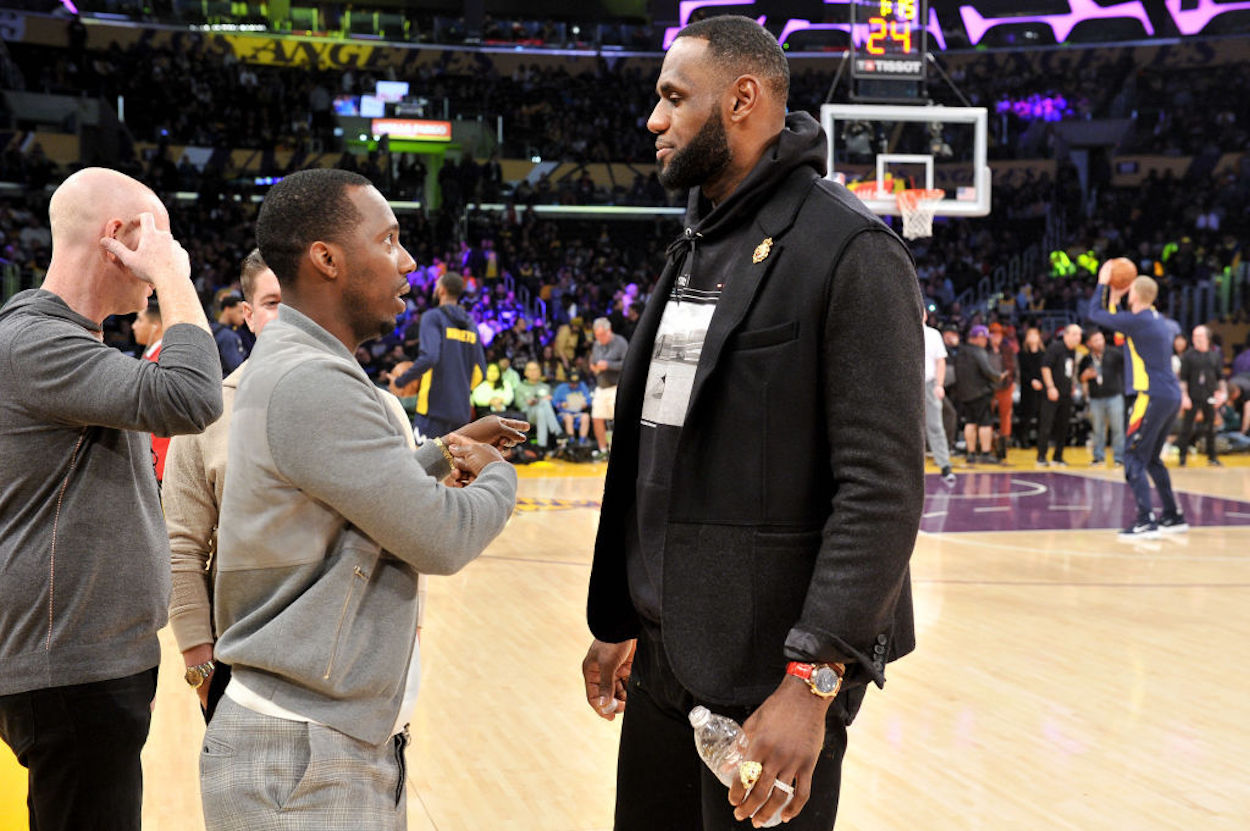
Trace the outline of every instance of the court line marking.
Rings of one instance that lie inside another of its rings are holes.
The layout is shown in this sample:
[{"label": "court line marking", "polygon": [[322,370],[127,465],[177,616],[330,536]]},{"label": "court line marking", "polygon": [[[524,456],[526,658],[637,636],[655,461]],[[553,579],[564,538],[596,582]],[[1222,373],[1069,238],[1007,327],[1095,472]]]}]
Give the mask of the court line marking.
[{"label": "court line marking", "polygon": [[1091,582],[1061,582],[1038,580],[978,580],[951,578],[913,578],[912,583],[963,585],[974,586],[1023,586],[1077,588],[1152,588],[1165,589],[1188,588],[1241,588],[1250,589],[1250,583],[1143,583],[1095,581]]},{"label": "court line marking", "polygon": [[[1130,559],[1141,563],[1144,548],[1154,560],[1175,560],[1196,563],[1225,562],[1250,563],[1250,557],[1191,554],[1163,555],[1159,554],[1167,537],[1139,543],[1118,543],[1127,546],[1124,552],[1103,552],[1042,548],[987,542],[976,537],[989,533],[1036,534],[1045,533],[1037,530],[1013,530],[997,532],[935,532],[919,531],[923,535],[934,538],[957,537],[952,543],[992,549],[1002,552],[1012,551],[1044,554],[1054,556],[1076,556],[1097,559]],[[1090,529],[1065,529],[1064,533],[1070,533],[1074,530],[1090,533]],[[1100,529],[1109,536],[1115,531],[1109,529]]]},{"label": "court line marking", "polygon": [[931,498],[943,500],[956,499],[977,499],[981,500],[995,498],[1017,498],[1042,495],[1048,492],[1048,486],[1027,480],[1011,478],[1010,482],[1025,486],[1036,490],[1022,491],[1012,491],[1004,493],[982,494],[962,494],[934,492],[926,494],[926,498]]},{"label": "court line marking", "polygon": [[[1104,473],[1096,469],[1082,470],[1070,470],[1038,470],[1034,472],[1038,475],[1065,476],[1079,479],[1127,486],[1122,470],[1107,469]],[[1174,493],[1203,498],[1218,499],[1233,502],[1245,502],[1250,501],[1240,496],[1230,496],[1225,493],[1208,492],[1194,489],[1203,483],[1191,483],[1184,489],[1174,488]],[[1028,473],[1025,471],[998,471],[971,469],[961,470],[964,475],[993,476],[1012,476]],[[1229,472],[1227,468],[1223,470],[1188,470],[1204,474],[1220,474]],[[926,469],[925,476],[936,475],[939,471]],[[963,498],[965,495],[950,494],[946,498],[959,497]],[[931,494],[926,491],[926,498],[932,495],[937,496],[936,490]],[[1170,474],[1177,469],[1168,467]],[[1235,469],[1244,467],[1238,464]]]},{"label": "court line marking", "polygon": [[[1058,589],[1126,589],[1250,589],[1250,582],[1111,582],[1107,581],[1081,582],[1063,582],[1051,580],[964,580],[959,577],[913,577],[912,584],[964,586],[1052,586]],[[484,554],[476,559],[483,560],[501,560],[507,562],[526,562],[533,565],[562,566],[579,566],[589,569],[590,563],[559,560],[536,560],[529,557],[514,557],[490,554]],[[1200,562],[1210,562],[1214,557],[1207,557]],[[1184,558],[1190,560],[1195,560],[1193,556]],[[1033,549],[1041,552],[1046,549]]]},{"label": "court line marking", "polygon": [[1010,506],[987,506],[983,507],[973,507],[973,513],[993,512],[1010,511],[1014,509]]},{"label": "court line marking", "polygon": [[491,560],[509,562],[529,563],[547,565],[573,565],[588,568],[592,565],[591,562],[573,561],[564,561],[536,558],[502,555],[497,555],[483,554],[476,559],[481,560]]}]

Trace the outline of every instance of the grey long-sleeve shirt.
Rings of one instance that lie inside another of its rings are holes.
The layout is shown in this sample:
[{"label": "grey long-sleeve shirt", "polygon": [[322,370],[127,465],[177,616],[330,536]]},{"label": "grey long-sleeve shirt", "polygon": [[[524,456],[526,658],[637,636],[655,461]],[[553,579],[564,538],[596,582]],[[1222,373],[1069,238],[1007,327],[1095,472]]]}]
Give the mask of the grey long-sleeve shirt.
[{"label": "grey long-sleeve shirt", "polygon": [[501,532],[515,503],[516,472],[504,461],[488,465],[469,488],[451,489],[438,483],[449,471],[440,450],[429,442],[413,454],[402,433],[411,428],[395,416],[347,349],[314,321],[285,304],[258,341],[234,402],[220,524],[215,606],[219,654],[248,690],[296,713],[373,744],[385,740],[399,710],[416,630],[418,572],[450,575],[471,561]]},{"label": "grey long-sleeve shirt", "polygon": [[152,461],[150,433],[164,436],[201,431],[221,414],[220,367],[212,335],[190,324],[176,324],[165,332],[159,363],[131,358],[99,342],[97,324],[73,311],[59,296],[41,289],[16,294],[0,312],[0,695],[125,677],[158,665],[160,654],[156,633],[166,620],[169,589],[169,548]]}]

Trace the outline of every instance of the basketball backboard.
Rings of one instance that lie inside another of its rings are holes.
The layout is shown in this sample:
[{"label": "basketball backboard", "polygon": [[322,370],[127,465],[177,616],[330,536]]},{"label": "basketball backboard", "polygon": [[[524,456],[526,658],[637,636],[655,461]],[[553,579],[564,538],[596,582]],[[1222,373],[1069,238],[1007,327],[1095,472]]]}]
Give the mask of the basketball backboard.
[{"label": "basketball backboard", "polygon": [[827,176],[852,188],[877,215],[900,215],[895,192],[903,188],[943,189],[946,195],[935,204],[935,215],[973,217],[987,215],[991,209],[991,172],[987,163],[987,109],[974,107],[844,104],[826,104],[821,107],[821,121],[828,138]]}]

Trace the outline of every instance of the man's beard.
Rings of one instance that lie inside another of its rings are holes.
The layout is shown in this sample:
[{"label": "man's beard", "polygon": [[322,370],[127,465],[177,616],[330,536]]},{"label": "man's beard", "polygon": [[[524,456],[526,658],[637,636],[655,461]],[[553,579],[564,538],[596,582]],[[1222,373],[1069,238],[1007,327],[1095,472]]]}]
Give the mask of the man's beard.
[{"label": "man's beard", "polygon": [[666,164],[659,166],[657,174],[660,184],[670,190],[686,190],[707,183],[725,170],[732,158],[720,112],[713,112],[696,135],[685,148],[674,149]]},{"label": "man's beard", "polygon": [[389,335],[395,328],[398,316],[381,319],[371,314],[364,296],[354,290],[350,289],[344,293],[342,300],[344,310],[350,322],[351,329],[358,342],[362,342]]}]

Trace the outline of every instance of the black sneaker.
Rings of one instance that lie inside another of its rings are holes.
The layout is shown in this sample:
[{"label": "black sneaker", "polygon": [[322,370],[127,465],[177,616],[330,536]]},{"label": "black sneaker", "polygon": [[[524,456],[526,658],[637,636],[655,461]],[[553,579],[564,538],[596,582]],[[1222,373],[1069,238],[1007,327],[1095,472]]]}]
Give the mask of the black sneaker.
[{"label": "black sneaker", "polygon": [[1128,527],[1120,531],[1118,535],[1119,539],[1123,541],[1138,539],[1156,539],[1160,537],[1159,525],[1152,519],[1144,521],[1137,521]]},{"label": "black sneaker", "polygon": [[1223,467],[1222,462],[1217,458],[1209,458],[1207,464],[1212,467]]},{"label": "black sneaker", "polygon": [[953,473],[951,466],[947,465],[941,469],[940,474],[943,482],[947,485],[954,485],[956,482],[956,477]]},{"label": "black sneaker", "polygon": [[1159,530],[1165,533],[1181,533],[1189,530],[1189,526],[1183,514],[1179,513],[1172,515],[1165,515],[1159,520],[1158,524]]},{"label": "black sneaker", "polygon": [[1059,459],[1055,459],[1051,461],[1051,466],[1056,467],[1064,468],[1069,467],[1065,460]]}]

